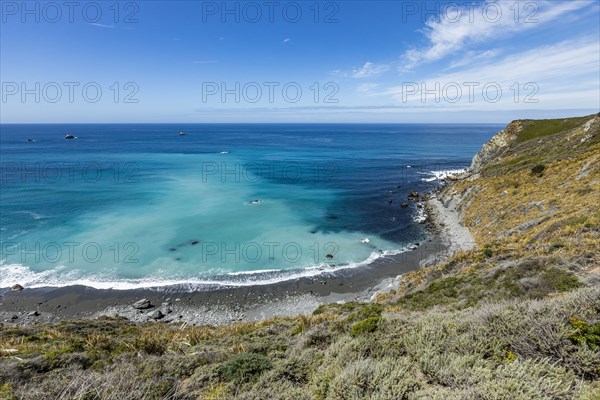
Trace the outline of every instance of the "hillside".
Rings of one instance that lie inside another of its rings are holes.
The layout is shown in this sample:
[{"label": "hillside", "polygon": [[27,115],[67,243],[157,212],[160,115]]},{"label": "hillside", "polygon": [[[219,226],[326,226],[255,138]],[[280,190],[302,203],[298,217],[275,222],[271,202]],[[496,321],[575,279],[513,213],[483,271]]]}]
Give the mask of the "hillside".
[{"label": "hillside", "polygon": [[489,400],[572,399],[590,400],[600,398],[600,156],[600,114],[580,118],[538,121],[514,121],[487,143],[475,157],[468,173],[450,182],[431,199],[457,211],[476,242],[472,249],[459,251],[441,263],[402,275],[397,289],[378,295],[376,302],[322,305],[313,315],[217,327],[194,327],[159,324],[135,324],[123,319],[86,320],[28,326],[0,325],[0,399],[358,399]]}]

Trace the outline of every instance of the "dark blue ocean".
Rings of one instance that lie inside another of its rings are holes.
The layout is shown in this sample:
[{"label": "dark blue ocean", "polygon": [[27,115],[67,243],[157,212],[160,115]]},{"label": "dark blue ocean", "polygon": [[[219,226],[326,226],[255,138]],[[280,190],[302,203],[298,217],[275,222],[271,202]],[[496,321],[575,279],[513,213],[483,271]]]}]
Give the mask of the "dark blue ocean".
[{"label": "dark blue ocean", "polygon": [[[416,204],[406,200],[409,190],[427,191],[439,184],[440,172],[467,168],[472,157],[503,126],[497,125],[383,124],[89,124],[76,125],[0,125],[1,188],[0,195],[0,288],[17,283],[31,287],[81,284],[101,288],[127,288],[161,286],[182,283],[201,286],[212,283],[242,285],[264,283],[344,268],[359,268],[377,258],[402,251],[412,243],[423,240],[426,234]],[[77,138],[64,139],[68,133]]]}]

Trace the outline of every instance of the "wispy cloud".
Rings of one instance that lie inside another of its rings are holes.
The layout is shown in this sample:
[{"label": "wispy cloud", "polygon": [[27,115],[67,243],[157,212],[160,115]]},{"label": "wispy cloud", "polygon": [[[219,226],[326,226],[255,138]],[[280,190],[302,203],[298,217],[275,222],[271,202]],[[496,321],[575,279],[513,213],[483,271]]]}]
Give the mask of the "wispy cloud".
[{"label": "wispy cloud", "polygon": [[360,68],[354,70],[351,76],[354,78],[368,78],[372,77],[377,76],[389,70],[390,69],[389,65],[385,64],[375,64],[371,62],[367,62]]},{"label": "wispy cloud", "polygon": [[114,28],[116,26],[112,25],[108,25],[99,23],[88,23],[89,25],[101,28],[110,29]]},{"label": "wispy cloud", "polygon": [[[527,13],[516,18],[513,6],[518,3],[488,0],[477,7],[472,6],[459,8],[462,17],[457,19],[448,15],[443,15],[439,18],[431,18],[425,24],[423,31],[428,43],[423,47],[410,49],[402,55],[402,69],[410,70],[418,65],[439,60],[447,56],[466,49],[470,46],[493,39],[509,36],[520,31],[532,29],[555,20],[563,15],[587,6],[593,3],[585,0],[576,0],[564,2],[549,1],[545,0],[530,3],[535,7],[533,14]],[[495,16],[493,10],[501,9]]]},{"label": "wispy cloud", "polygon": [[449,69],[453,69],[469,65],[473,65],[475,63],[479,63],[483,61],[487,61],[496,57],[500,54],[500,50],[494,49],[493,50],[477,51],[469,51],[464,54],[460,59],[454,61],[449,65]]},{"label": "wispy cloud", "polygon": [[[550,107],[559,108],[567,104],[571,107],[598,107],[600,102],[597,89],[600,84],[598,73],[600,66],[598,51],[599,42],[597,38],[579,38],[510,55],[502,59],[474,65],[453,73],[436,75],[419,82],[429,89],[454,83],[462,85],[466,82],[479,84],[475,92],[478,99],[469,106],[485,106],[498,107],[510,105],[514,107],[515,83],[522,89],[525,84],[532,83],[540,89],[536,96],[540,108]],[[482,87],[489,83],[500,86],[503,91],[502,101],[498,103],[485,102],[481,99]],[[395,86],[385,92],[397,101],[402,101],[403,86]],[[468,99],[465,86],[463,101]],[[521,92],[521,101],[526,93]]]},{"label": "wispy cloud", "polygon": [[354,68],[350,71],[336,70],[331,71],[331,74],[343,78],[354,78],[358,79],[365,78],[370,78],[378,76],[390,70],[391,68],[390,64],[378,64],[368,61],[360,68]]},{"label": "wispy cloud", "polygon": [[291,39],[290,38],[286,38],[281,42],[284,44],[292,43]]},{"label": "wispy cloud", "polygon": [[368,95],[374,93],[375,89],[377,89],[378,86],[379,88],[379,84],[375,83],[362,83],[364,84],[360,84],[357,88],[357,92]]}]

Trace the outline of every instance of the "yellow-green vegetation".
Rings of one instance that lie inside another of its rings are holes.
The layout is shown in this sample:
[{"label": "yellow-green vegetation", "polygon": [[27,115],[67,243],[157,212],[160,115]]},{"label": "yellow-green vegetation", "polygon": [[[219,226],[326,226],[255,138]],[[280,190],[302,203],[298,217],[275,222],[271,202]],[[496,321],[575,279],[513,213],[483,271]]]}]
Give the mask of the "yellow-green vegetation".
[{"label": "yellow-green vegetation", "polygon": [[379,297],[380,302],[395,303],[397,309],[424,310],[436,305],[451,308],[471,307],[481,301],[500,300],[520,297],[537,299],[599,282],[600,268],[600,134],[600,116],[590,116],[576,119],[539,121],[541,127],[548,130],[548,126],[571,127],[566,131],[541,135],[528,141],[519,140],[524,129],[535,129],[537,121],[515,121],[504,131],[509,139],[499,147],[488,149],[494,156],[466,177],[447,185],[438,196],[443,202],[454,202],[461,210],[462,221],[470,230],[478,245],[474,250],[457,253],[447,261],[438,265],[406,274],[398,290]]},{"label": "yellow-green vegetation", "polygon": [[477,168],[469,178],[459,180],[446,187],[438,197],[461,205],[462,219],[479,244],[474,250],[458,252],[441,264],[405,274],[397,290],[379,296],[378,302],[321,305],[312,315],[217,327],[134,323],[121,319],[84,320],[29,326],[0,325],[0,399],[212,399],[349,400],[368,399],[391,400],[463,400],[600,399],[600,286],[599,271],[600,217],[598,211],[600,175],[599,118],[594,116],[573,120],[541,121],[536,135],[536,121],[516,121],[508,129],[510,140],[499,140],[502,146],[491,150],[497,155]]},{"label": "yellow-green vegetation", "polygon": [[522,129],[518,136],[518,141],[523,142],[525,141],[566,131],[576,128],[588,121],[590,117],[586,117],[560,119],[538,120],[524,120]]},{"label": "yellow-green vegetation", "polygon": [[[368,304],[352,303],[352,307],[326,306],[319,315],[239,324],[223,327],[192,327],[157,324],[140,325],[119,319],[84,320],[26,327],[0,326],[0,396],[5,399],[396,399],[516,399],[596,399],[599,392],[600,366],[599,338],[600,288],[579,288],[564,295],[540,300],[508,301],[455,311],[399,312],[378,311]],[[357,325],[366,327],[356,335]],[[352,314],[357,318],[367,317],[355,323]]]}]

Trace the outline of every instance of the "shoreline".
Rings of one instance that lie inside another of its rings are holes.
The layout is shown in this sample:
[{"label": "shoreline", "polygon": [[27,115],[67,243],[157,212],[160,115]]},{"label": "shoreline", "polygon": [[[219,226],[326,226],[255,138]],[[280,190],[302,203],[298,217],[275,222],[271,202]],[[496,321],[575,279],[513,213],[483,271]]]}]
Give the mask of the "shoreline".
[{"label": "shoreline", "polygon": [[[182,290],[182,286],[120,290],[114,289],[99,289],[83,286],[29,288],[15,293],[8,288],[0,290],[0,322],[12,324],[57,323],[64,320],[97,318],[102,316],[123,317],[133,322],[153,322],[222,325],[243,321],[250,322],[279,317],[286,317],[312,313],[318,306],[329,303],[372,300],[376,294],[395,288],[403,274],[442,261],[458,250],[474,245],[469,231],[459,221],[458,211],[447,207],[437,198],[438,189],[422,199],[429,218],[427,222],[430,238],[413,250],[396,255],[382,257],[367,265],[351,269],[345,269],[310,277],[295,278],[271,284],[229,287],[225,286],[199,291]],[[146,298],[152,306],[144,309],[135,309],[132,304]]]}]

